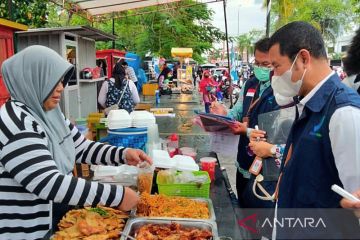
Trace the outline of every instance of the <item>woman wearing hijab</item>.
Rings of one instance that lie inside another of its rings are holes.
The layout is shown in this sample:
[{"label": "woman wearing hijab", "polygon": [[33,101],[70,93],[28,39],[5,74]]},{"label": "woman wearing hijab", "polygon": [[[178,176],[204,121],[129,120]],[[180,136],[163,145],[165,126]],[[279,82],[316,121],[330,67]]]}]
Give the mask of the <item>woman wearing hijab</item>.
[{"label": "woman wearing hijab", "polygon": [[2,66],[3,78],[12,100],[4,104],[0,110],[0,239],[42,239],[50,229],[55,226],[52,222],[53,216],[66,206],[92,206],[101,205],[118,208],[122,210],[129,210],[137,204],[138,198],[137,194],[130,189],[119,185],[101,184],[72,176],[72,171],[75,163],[115,165],[123,164],[136,165],[140,162],[145,161],[151,163],[151,159],[141,150],[119,148],[94,142],[86,139],[79,132],[63,115],[58,104],[72,70],[72,65],[59,56],[54,50],[41,46],[32,46],[27,48],[5,61]]},{"label": "woman wearing hijab", "polygon": [[203,99],[205,106],[205,111],[206,113],[210,113],[210,106],[212,102],[216,100],[215,94],[217,86],[217,82],[210,77],[210,73],[209,70],[205,70],[207,71],[204,71],[202,80],[200,81],[199,90],[202,94],[203,95]]},{"label": "woman wearing hijab", "polygon": [[113,70],[112,76],[114,76],[109,80],[104,82],[100,90],[98,98],[98,102],[104,109],[113,105],[117,104],[121,98],[119,105],[118,103],[120,109],[126,109],[129,113],[132,112],[136,104],[140,102],[139,95],[135,83],[132,81],[127,79],[125,68],[123,66],[123,61],[119,61],[115,66]]}]

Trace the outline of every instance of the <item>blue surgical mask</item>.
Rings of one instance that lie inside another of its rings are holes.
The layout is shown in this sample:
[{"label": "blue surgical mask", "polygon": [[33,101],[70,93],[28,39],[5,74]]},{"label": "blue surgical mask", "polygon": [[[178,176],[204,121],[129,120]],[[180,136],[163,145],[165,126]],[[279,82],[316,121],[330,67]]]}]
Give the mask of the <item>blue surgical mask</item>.
[{"label": "blue surgical mask", "polygon": [[254,73],[256,78],[261,82],[266,82],[270,80],[270,75],[271,69],[266,67],[260,67],[255,65],[254,68]]}]

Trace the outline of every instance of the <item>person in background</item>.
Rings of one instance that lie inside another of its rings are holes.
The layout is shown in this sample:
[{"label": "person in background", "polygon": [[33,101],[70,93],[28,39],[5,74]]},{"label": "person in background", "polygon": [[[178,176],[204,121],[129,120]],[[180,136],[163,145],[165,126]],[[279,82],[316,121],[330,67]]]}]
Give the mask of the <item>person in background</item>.
[{"label": "person in background", "polygon": [[206,113],[210,113],[210,106],[212,102],[216,100],[216,98],[215,93],[216,95],[217,82],[210,76],[210,72],[208,70],[204,71],[204,72],[202,80],[200,82],[199,86],[199,90],[202,94],[203,100],[205,107],[205,111]]},{"label": "person in background", "polygon": [[178,63],[174,63],[174,66],[172,72],[173,72],[172,75],[172,79],[177,79],[177,71],[179,67],[179,64]]},{"label": "person in background", "polygon": [[56,226],[57,222],[62,216],[63,211],[68,209],[68,205],[81,207],[101,205],[118,208],[127,212],[138,203],[138,195],[129,188],[119,185],[105,184],[74,177],[72,173],[75,163],[111,165],[118,165],[122,164],[135,165],[145,161],[151,164],[152,160],[141,150],[111,146],[87,140],[69,120],[65,118],[60,109],[59,103],[64,89],[73,70],[72,66],[54,51],[46,47],[34,45],[21,51],[3,62],[2,67],[3,79],[12,98],[0,108],[0,214],[0,239],[42,239],[51,228]]},{"label": "person in background", "polygon": [[[253,194],[249,192],[251,173],[248,171],[255,157],[255,154],[249,152],[249,135],[257,123],[259,114],[273,111],[279,109],[272,90],[270,81],[271,69],[272,68],[269,55],[269,38],[264,38],[255,43],[255,61],[254,65],[255,77],[246,81],[246,82],[240,93],[239,99],[236,104],[231,110],[227,111],[223,105],[216,102],[213,104],[211,109],[213,113],[227,116],[237,121],[232,127],[233,134],[241,135],[238,146],[237,159],[235,163],[237,167],[236,180],[236,186],[240,207],[271,207],[274,205],[270,202],[257,200]],[[274,184],[269,184],[269,192],[274,191],[275,187]]]},{"label": "person in background", "polygon": [[[343,59],[344,69],[348,77],[343,80],[343,83],[355,90],[360,95],[360,27],[356,32],[354,37],[348,49],[345,59]],[[343,198],[340,203],[343,208],[355,208],[360,209],[360,202],[353,201]],[[360,188],[353,193],[356,197],[360,199]]]},{"label": "person in background", "polygon": [[129,64],[125,61],[122,61],[122,66],[124,67],[126,75],[127,75],[128,80],[132,80],[137,88],[137,84],[138,80],[134,70],[133,67],[127,65]]},{"label": "person in background", "polygon": [[360,94],[360,27],[356,32],[354,38],[353,38],[346,55],[345,59],[343,61],[345,73],[349,76],[343,80],[343,83],[347,85],[352,88]]},{"label": "person in background", "polygon": [[[140,101],[139,95],[135,83],[132,81],[127,79],[126,71],[124,67],[123,62],[119,61],[115,66],[112,73],[113,77],[108,80],[104,81],[100,90],[98,98],[98,102],[104,109],[118,103],[121,96],[122,98],[118,108],[127,110],[129,113],[132,112],[136,104],[138,104]],[[123,97],[122,95],[123,91],[124,92]]]},{"label": "person in background", "polygon": [[164,66],[163,64],[161,72],[158,77],[158,80],[159,82],[161,77],[163,81],[164,80],[168,78],[169,76],[169,72],[170,74],[171,70],[167,65],[167,63],[164,63]]}]

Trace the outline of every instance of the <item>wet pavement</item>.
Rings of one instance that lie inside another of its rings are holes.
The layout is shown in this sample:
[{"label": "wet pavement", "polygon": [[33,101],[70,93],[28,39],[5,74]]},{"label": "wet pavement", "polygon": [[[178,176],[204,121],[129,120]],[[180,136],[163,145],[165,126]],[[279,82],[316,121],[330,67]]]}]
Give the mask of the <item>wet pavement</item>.
[{"label": "wet pavement", "polygon": [[[203,156],[206,153],[211,151],[210,146],[210,135],[198,126],[193,124],[193,119],[196,115],[195,111],[204,111],[204,107],[200,101],[200,95],[196,91],[192,94],[183,94],[161,95],[160,104],[156,107],[167,108],[174,108],[175,117],[157,117],[157,122],[161,139],[165,138],[173,133],[179,134],[179,147],[191,147],[196,149],[199,157]],[[229,153],[229,156],[218,154],[219,159],[222,167],[225,167],[227,171],[232,189],[235,190],[235,179],[236,169],[234,165],[234,161],[236,157],[236,153]],[[147,96],[145,98],[141,98],[142,102],[151,103],[154,108],[155,106],[155,97]]]}]

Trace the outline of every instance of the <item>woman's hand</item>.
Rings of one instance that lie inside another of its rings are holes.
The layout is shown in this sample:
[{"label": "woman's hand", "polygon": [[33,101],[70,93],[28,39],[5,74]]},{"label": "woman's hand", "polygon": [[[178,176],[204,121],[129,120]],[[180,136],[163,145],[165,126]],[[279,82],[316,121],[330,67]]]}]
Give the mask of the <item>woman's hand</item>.
[{"label": "woman's hand", "polygon": [[256,156],[263,158],[272,157],[271,150],[271,149],[273,145],[264,141],[251,141],[249,144],[250,149],[251,149]]},{"label": "woman's hand", "polygon": [[227,111],[224,105],[220,103],[215,101],[214,103],[213,101],[210,107],[210,112],[214,114],[225,116],[227,115]]},{"label": "woman's hand", "polygon": [[249,137],[250,141],[257,141],[259,139],[261,141],[266,141],[265,134],[266,136],[266,132],[265,131],[253,129],[254,130],[251,130]]},{"label": "woman's hand", "polygon": [[[360,201],[354,201],[343,198],[340,203],[340,205],[344,208],[355,208],[360,209]],[[351,194],[355,195],[354,196],[360,199],[360,189],[355,192]]]},{"label": "woman's hand", "polygon": [[139,200],[139,197],[137,193],[131,189],[127,187],[125,187],[124,190],[124,195],[122,203],[118,207],[119,210],[124,211],[129,211],[137,205]]},{"label": "woman's hand", "polygon": [[148,162],[151,166],[153,162],[152,159],[141,150],[137,149],[127,148],[125,154],[125,158],[128,165],[136,166],[137,165],[142,162]]},{"label": "woman's hand", "polygon": [[229,126],[231,129],[233,133],[233,134],[238,135],[242,134],[246,134],[247,129],[247,125],[246,123],[242,123],[237,121],[233,124],[230,124]]}]

